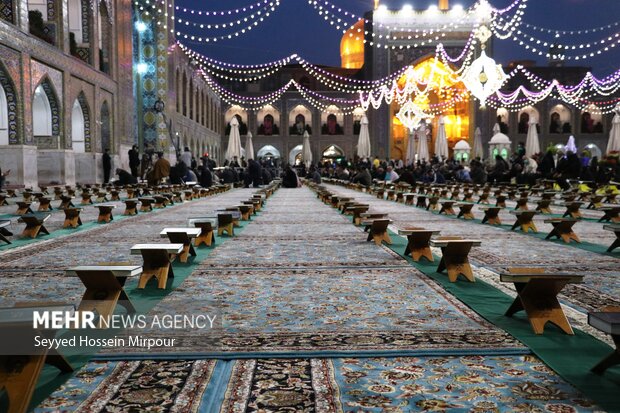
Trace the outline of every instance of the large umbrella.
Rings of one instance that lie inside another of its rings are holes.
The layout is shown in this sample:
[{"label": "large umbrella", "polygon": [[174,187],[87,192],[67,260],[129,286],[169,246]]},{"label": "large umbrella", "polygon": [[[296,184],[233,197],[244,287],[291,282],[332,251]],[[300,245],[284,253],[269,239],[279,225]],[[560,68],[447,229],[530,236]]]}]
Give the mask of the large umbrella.
[{"label": "large umbrella", "polygon": [[569,138],[567,143],[564,148],[566,153],[570,151],[571,152],[576,154],[577,152],[577,148],[575,143],[575,139],[573,135],[572,134]]},{"label": "large umbrella", "polygon": [[424,123],[418,130],[418,159],[422,161],[429,161],[430,157],[426,132],[426,126]]},{"label": "large umbrella", "polygon": [[254,159],[254,151],[251,132],[248,131],[247,135],[246,136],[246,144],[245,148],[246,158],[247,160]]},{"label": "large umbrella", "polygon": [[410,165],[414,163],[415,161],[415,148],[414,133],[413,131],[409,131],[409,135],[407,147],[406,158],[406,165]]},{"label": "large umbrella", "polygon": [[305,131],[303,136],[302,157],[303,161],[308,169],[309,167],[312,162],[312,154],[310,146],[309,137],[310,137],[309,132]]},{"label": "large umbrella", "polygon": [[525,150],[526,148],[526,157],[530,158],[534,155],[540,153],[540,146],[538,134],[537,129],[537,121],[535,117],[530,117],[529,125],[527,134],[526,143]]},{"label": "large umbrella", "polygon": [[447,159],[449,154],[448,149],[448,145],[445,127],[445,120],[443,116],[440,116],[439,121],[439,125],[436,138],[434,152],[435,150],[435,155],[443,159]]},{"label": "large umbrella", "polygon": [[474,134],[473,154],[474,160],[476,157],[480,157],[480,159],[484,159],[484,152],[482,142],[482,133],[480,127],[477,127]]},{"label": "large umbrella", "polygon": [[367,117],[364,115],[361,120],[361,125],[359,137],[358,142],[357,154],[360,159],[366,158],[370,158],[371,154],[371,146],[369,133],[368,122],[369,124]]},{"label": "large umbrella", "polygon": [[231,128],[228,145],[225,157],[226,160],[233,161],[234,157],[241,158],[242,152],[239,129],[239,123],[235,115],[230,122]]},{"label": "large umbrella", "polygon": [[612,126],[608,143],[606,153],[613,151],[620,151],[620,114],[615,114],[612,122]]}]

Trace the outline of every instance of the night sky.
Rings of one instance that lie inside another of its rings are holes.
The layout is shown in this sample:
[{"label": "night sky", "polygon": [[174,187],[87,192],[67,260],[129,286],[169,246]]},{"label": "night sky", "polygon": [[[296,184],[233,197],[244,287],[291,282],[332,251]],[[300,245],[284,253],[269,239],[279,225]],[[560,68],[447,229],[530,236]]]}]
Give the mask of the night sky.
[{"label": "night sky", "polygon": [[[198,43],[184,42],[195,50],[213,58],[232,63],[255,64],[272,61],[296,53],[313,63],[340,66],[339,46],[342,33],[325,21],[306,0],[281,0],[281,4],[272,15],[251,31],[234,39],[207,45]],[[599,27],[620,20],[620,0],[529,0],[523,22],[542,27],[561,30],[572,30]],[[604,76],[620,69],[620,44],[611,51],[585,61],[567,62],[567,65],[589,66],[597,76]],[[503,63],[517,59],[534,59],[540,64],[546,64],[544,59],[524,49],[512,41],[500,41],[495,43],[495,58]],[[198,9],[225,10],[252,4],[257,0],[177,0],[176,5]],[[330,0],[334,4],[360,16],[372,8],[373,0]],[[437,4],[437,0],[381,0],[390,8],[399,9],[406,3],[417,9],[425,9],[431,4]],[[566,44],[577,44],[602,38],[603,34],[599,33],[593,35],[569,36],[562,39]],[[501,8],[511,4],[510,0],[489,0],[494,7]],[[449,5],[461,4],[464,8],[473,5],[473,0],[451,1]],[[217,21],[194,15],[192,20],[208,23]],[[620,30],[616,28],[602,32],[608,36]],[[226,16],[219,21],[231,21],[230,17]],[[551,39],[550,35],[540,35],[547,40]],[[191,16],[179,13],[179,17]]]}]

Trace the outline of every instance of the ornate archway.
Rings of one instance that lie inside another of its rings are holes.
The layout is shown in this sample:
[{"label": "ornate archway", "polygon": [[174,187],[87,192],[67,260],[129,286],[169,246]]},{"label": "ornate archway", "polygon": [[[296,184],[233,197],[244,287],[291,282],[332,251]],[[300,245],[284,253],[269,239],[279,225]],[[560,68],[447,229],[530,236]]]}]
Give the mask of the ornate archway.
[{"label": "ornate archway", "polygon": [[[469,103],[470,99],[466,88],[452,68],[432,56],[426,56],[413,63],[411,69],[406,71],[397,83],[402,89],[408,82],[414,84],[417,80],[425,83],[417,83],[415,88],[421,92],[414,91],[408,96],[414,104],[427,114],[435,117],[430,121],[431,139],[429,143],[429,148],[432,154],[440,114],[444,116],[446,132],[449,148],[451,148],[460,140],[469,138],[470,132],[470,119],[472,115]],[[390,148],[391,157],[396,159],[398,155],[402,156],[407,153],[408,135],[410,133],[396,116],[402,106],[395,99],[390,106],[391,131]]]},{"label": "ornate archway", "polygon": [[0,63],[0,84],[1,88],[0,92],[3,95],[0,99],[0,104],[3,106],[0,109],[0,114],[3,118],[0,122],[0,144],[16,144],[20,143],[19,134],[19,127],[17,113],[17,96],[13,82],[1,62]]}]

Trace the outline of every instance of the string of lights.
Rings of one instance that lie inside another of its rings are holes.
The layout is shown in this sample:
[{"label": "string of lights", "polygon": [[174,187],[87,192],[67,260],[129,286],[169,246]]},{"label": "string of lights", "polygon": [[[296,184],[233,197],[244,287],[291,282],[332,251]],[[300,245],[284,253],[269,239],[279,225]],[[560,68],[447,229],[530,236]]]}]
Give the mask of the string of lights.
[{"label": "string of lights", "polygon": [[[193,15],[204,16],[214,16],[214,17],[245,13],[261,7],[269,3],[269,0],[262,0],[252,4],[239,8],[224,10],[210,10],[194,9],[180,6],[169,3],[168,7],[172,9],[173,7],[176,12],[188,13]],[[160,0],[161,4],[164,4],[164,0]]]},{"label": "string of lights", "polygon": [[576,30],[562,30],[552,29],[541,27],[527,23],[522,23],[522,26],[535,31],[543,33],[551,34],[557,36],[570,36],[588,34],[602,32],[620,27],[620,21],[602,26],[593,28]]},{"label": "string of lights", "polygon": [[[214,36],[198,35],[182,32],[179,30],[170,29],[170,32],[182,39],[202,43],[210,43],[235,38],[248,32],[257,27],[267,19],[276,9],[280,4],[280,0],[271,0],[263,10],[251,14],[252,18],[237,19],[233,22],[218,24],[218,28],[240,26],[243,24],[245,26],[230,33]],[[148,16],[152,13],[156,13],[165,17],[170,17],[175,21],[185,27],[197,27],[203,30],[215,29],[215,25],[211,25],[202,23],[198,23],[188,20],[175,17],[173,13],[169,13],[165,10],[158,8],[157,3],[152,3],[148,0],[143,3],[136,1],[136,7],[146,15]],[[167,24],[158,20],[156,24],[167,30]]]},{"label": "string of lights", "polygon": [[274,11],[280,4],[279,0],[275,0],[269,2],[263,7],[245,17],[235,20],[227,22],[209,23],[201,23],[185,19],[175,16],[174,21],[182,26],[190,27],[196,27],[201,29],[214,30],[218,30],[232,28],[239,25],[246,24],[258,19],[262,16],[269,16],[269,10]]},{"label": "string of lights", "polygon": [[[584,60],[609,51],[615,48],[620,42],[620,32],[595,42],[575,45],[571,45],[557,44],[553,42],[549,42],[535,38],[517,30],[517,33],[513,35],[513,40],[519,45],[535,54],[546,57],[554,57],[563,60]],[[576,50],[579,54],[575,55],[567,54]],[[598,48],[594,50],[591,49],[598,46]]]},{"label": "string of lights", "polygon": [[[354,24],[362,19],[365,24],[373,24],[374,27],[388,32],[405,33],[402,35],[376,34],[374,31],[370,32],[356,28],[355,40],[363,42],[378,48],[391,49],[406,49],[413,48],[436,42],[445,37],[446,32],[454,30],[466,23],[473,20],[473,8],[466,11],[456,8],[455,12],[460,12],[460,18],[432,29],[420,29],[408,27],[401,27],[386,25],[380,23],[372,22],[362,17],[356,15],[333,4],[326,0],[308,0],[308,3],[333,26],[344,34],[351,30],[355,29]],[[382,43],[383,39],[396,41],[409,40],[414,40],[414,43],[391,45]],[[415,12],[409,7],[406,6],[399,12],[411,14],[421,12]],[[376,12],[381,13],[386,13],[387,9],[382,5]],[[436,12],[436,7],[431,7],[427,12],[433,13]],[[353,23],[346,25],[345,20],[352,19]],[[340,17],[334,13],[339,13],[346,17]],[[355,34],[348,32],[349,36],[353,37]],[[370,36],[372,40],[367,40],[366,36]],[[433,38],[425,39],[429,36],[434,36]]]}]

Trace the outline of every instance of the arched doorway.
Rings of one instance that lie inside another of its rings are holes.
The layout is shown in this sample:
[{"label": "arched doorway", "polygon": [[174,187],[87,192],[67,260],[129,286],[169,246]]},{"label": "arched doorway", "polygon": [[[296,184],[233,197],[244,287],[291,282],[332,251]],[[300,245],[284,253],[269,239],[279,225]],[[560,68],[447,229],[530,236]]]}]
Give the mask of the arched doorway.
[{"label": "arched doorway", "polygon": [[290,151],[288,160],[290,165],[294,166],[299,165],[302,163],[302,154],[303,146],[301,145],[297,145]]},{"label": "arched doorway", "polygon": [[6,94],[1,83],[0,86],[0,145],[8,145],[9,141],[8,134],[8,107],[7,103]]},{"label": "arched doorway", "polygon": [[17,106],[17,97],[13,83],[1,63],[0,64],[0,145],[14,144],[18,143]]},{"label": "arched doorway", "polygon": [[329,162],[334,164],[334,162],[338,163],[346,159],[344,151],[340,147],[336,145],[331,145],[323,150],[322,155],[321,163]]},{"label": "arched doorway", "polygon": [[85,152],[85,145],[84,122],[84,117],[82,109],[77,99],[74,102],[72,109],[71,125],[72,129],[71,135],[72,145],[73,151],[77,153],[81,153]]},{"label": "arched doorway", "polygon": [[[37,139],[58,137],[60,133],[60,111],[57,98],[49,79],[44,79],[35,90],[32,106],[33,136]],[[48,145],[57,146],[59,143],[52,140]]]},{"label": "arched doorway", "polygon": [[71,137],[73,151],[77,153],[90,152],[91,141],[90,130],[90,118],[89,109],[84,94],[81,92],[73,103],[72,111],[71,126],[72,130]]},{"label": "arched doorway", "polygon": [[111,73],[112,53],[112,27],[111,10],[107,9],[112,6],[112,4],[102,0],[99,4],[99,12],[98,16],[99,36],[98,42],[99,50],[99,65],[102,72],[109,74]]},{"label": "arched doorway", "polygon": [[[460,140],[469,138],[470,132],[470,108],[468,91],[452,68],[430,55],[421,59],[402,75],[398,82],[399,87],[404,88],[408,83],[417,82],[417,88],[425,93],[413,92],[409,97],[418,108],[428,114],[441,112],[444,117],[446,133],[450,149]],[[402,155],[407,153],[407,148],[409,132],[396,116],[402,107],[395,99],[390,106],[391,124],[390,155],[395,159],[399,158],[404,160]],[[439,118],[435,116],[431,121],[427,121],[431,136],[429,147],[432,156]]]},{"label": "arched doorway", "polygon": [[273,146],[271,145],[266,145],[259,149],[257,153],[257,158],[272,159],[279,159],[281,156],[280,152]]},{"label": "arched doorway", "polygon": [[101,138],[102,146],[101,148],[103,153],[107,149],[111,149],[111,123],[109,107],[107,101],[104,101],[101,108]]}]

